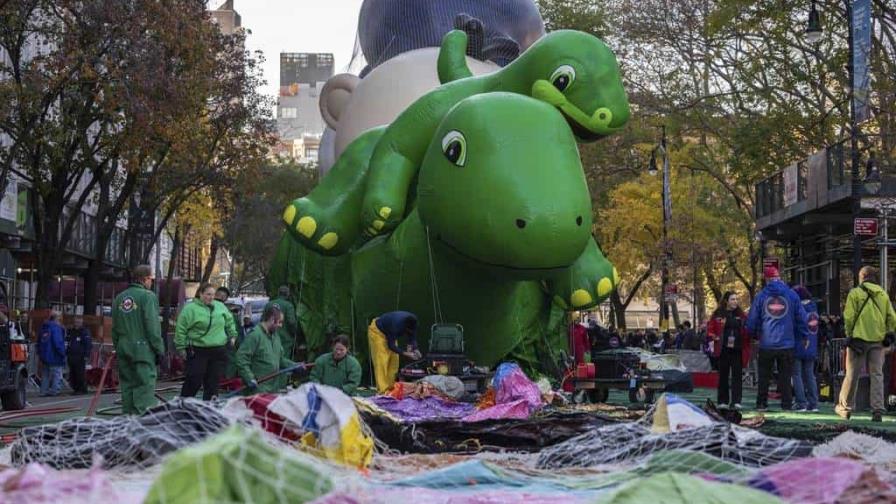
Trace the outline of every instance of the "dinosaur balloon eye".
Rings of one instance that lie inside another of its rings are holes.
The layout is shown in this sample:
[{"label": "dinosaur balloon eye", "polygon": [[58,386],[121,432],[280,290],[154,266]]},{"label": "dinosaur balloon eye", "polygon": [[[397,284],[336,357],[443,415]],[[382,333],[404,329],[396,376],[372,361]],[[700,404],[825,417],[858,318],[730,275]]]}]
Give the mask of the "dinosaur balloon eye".
[{"label": "dinosaur balloon eye", "polygon": [[575,71],[573,67],[569,65],[562,65],[555,70],[550,78],[550,82],[561,92],[567,89],[575,80]]},{"label": "dinosaur balloon eye", "polygon": [[461,167],[465,165],[466,151],[466,140],[462,133],[453,129],[445,135],[442,140],[442,150],[446,158],[454,164]]}]

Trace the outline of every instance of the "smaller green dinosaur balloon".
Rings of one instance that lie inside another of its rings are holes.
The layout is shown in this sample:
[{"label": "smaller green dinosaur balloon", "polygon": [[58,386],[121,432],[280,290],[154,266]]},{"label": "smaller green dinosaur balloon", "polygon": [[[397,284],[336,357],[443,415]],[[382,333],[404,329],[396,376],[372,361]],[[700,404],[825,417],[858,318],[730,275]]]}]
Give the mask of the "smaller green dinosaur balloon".
[{"label": "smaller green dinosaur balloon", "polygon": [[[447,113],[459,102],[474,95],[503,91],[534,97],[556,108],[579,142],[594,141],[621,129],[628,120],[630,111],[614,54],[602,41],[584,32],[559,30],[542,37],[511,64],[491,74],[454,80],[428,93],[409,106],[382,134],[375,144],[369,165],[370,170],[361,204],[360,231],[371,237],[391,230],[409,213],[408,199],[413,198],[412,183],[417,175],[432,135]],[[284,221],[296,238],[316,252],[331,255],[343,254],[352,243],[346,237],[359,231],[345,228],[343,223],[330,221],[332,204],[341,204],[341,200],[330,201],[324,198],[304,198],[295,201],[284,213]],[[466,75],[462,63],[467,34],[459,30],[447,34],[443,46],[444,57],[440,63],[440,75],[447,79]]]}]

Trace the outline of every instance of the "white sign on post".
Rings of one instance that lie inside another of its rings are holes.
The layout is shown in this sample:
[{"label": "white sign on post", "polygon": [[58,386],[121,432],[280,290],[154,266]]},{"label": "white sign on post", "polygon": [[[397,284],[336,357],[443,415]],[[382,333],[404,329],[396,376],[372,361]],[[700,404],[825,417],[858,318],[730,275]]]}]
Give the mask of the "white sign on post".
[{"label": "white sign on post", "polygon": [[0,219],[8,220],[16,223],[17,217],[18,192],[16,179],[10,177],[5,190],[0,201]]},{"label": "white sign on post", "polygon": [[794,164],[787,167],[783,172],[784,188],[784,206],[786,207],[795,204],[798,199],[798,166]]}]

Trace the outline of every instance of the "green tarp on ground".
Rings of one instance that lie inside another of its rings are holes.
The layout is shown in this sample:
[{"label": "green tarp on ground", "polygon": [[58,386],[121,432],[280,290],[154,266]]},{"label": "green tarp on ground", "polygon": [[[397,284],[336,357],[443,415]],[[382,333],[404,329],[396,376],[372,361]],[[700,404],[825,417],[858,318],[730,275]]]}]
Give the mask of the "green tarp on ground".
[{"label": "green tarp on ground", "polygon": [[667,504],[785,504],[782,500],[768,493],[733,484],[712,482],[699,477],[676,473],[667,472],[631,481],[609,494],[598,499],[595,504],[643,504],[648,503]]},{"label": "green tarp on ground", "polygon": [[271,446],[263,439],[260,433],[251,431],[239,426],[234,426],[198,445],[181,449],[165,462],[161,473],[152,486],[144,504],[207,504],[229,502],[275,503],[279,502],[302,503],[311,501],[330,492],[333,487],[331,480],[322,471],[323,466],[306,460],[304,456],[288,448]]}]

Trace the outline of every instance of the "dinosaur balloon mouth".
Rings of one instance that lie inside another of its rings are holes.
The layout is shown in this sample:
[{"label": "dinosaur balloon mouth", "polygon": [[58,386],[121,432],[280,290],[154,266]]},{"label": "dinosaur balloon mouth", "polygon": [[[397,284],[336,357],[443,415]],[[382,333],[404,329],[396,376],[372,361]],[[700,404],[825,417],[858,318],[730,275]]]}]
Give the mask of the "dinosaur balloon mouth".
[{"label": "dinosaur balloon mouth", "polygon": [[574,135],[578,138],[588,141],[597,141],[610,135],[599,133],[592,131],[577,121],[563,110],[559,108],[558,109],[566,120]]},{"label": "dinosaur balloon mouth", "polygon": [[588,141],[598,140],[620,130],[623,126],[610,126],[614,116],[613,111],[606,107],[598,107],[590,114],[586,113],[549,82],[545,80],[537,80],[532,84],[531,96],[547,103],[558,109],[567,121],[576,137]]},{"label": "dinosaur balloon mouth", "polygon": [[569,267],[569,264],[557,266],[531,267],[521,267],[489,262],[470,255],[463,252],[443,239],[439,235],[435,235],[435,240],[453,252],[466,259],[481,265],[515,271],[526,272],[533,272],[559,270]]}]

